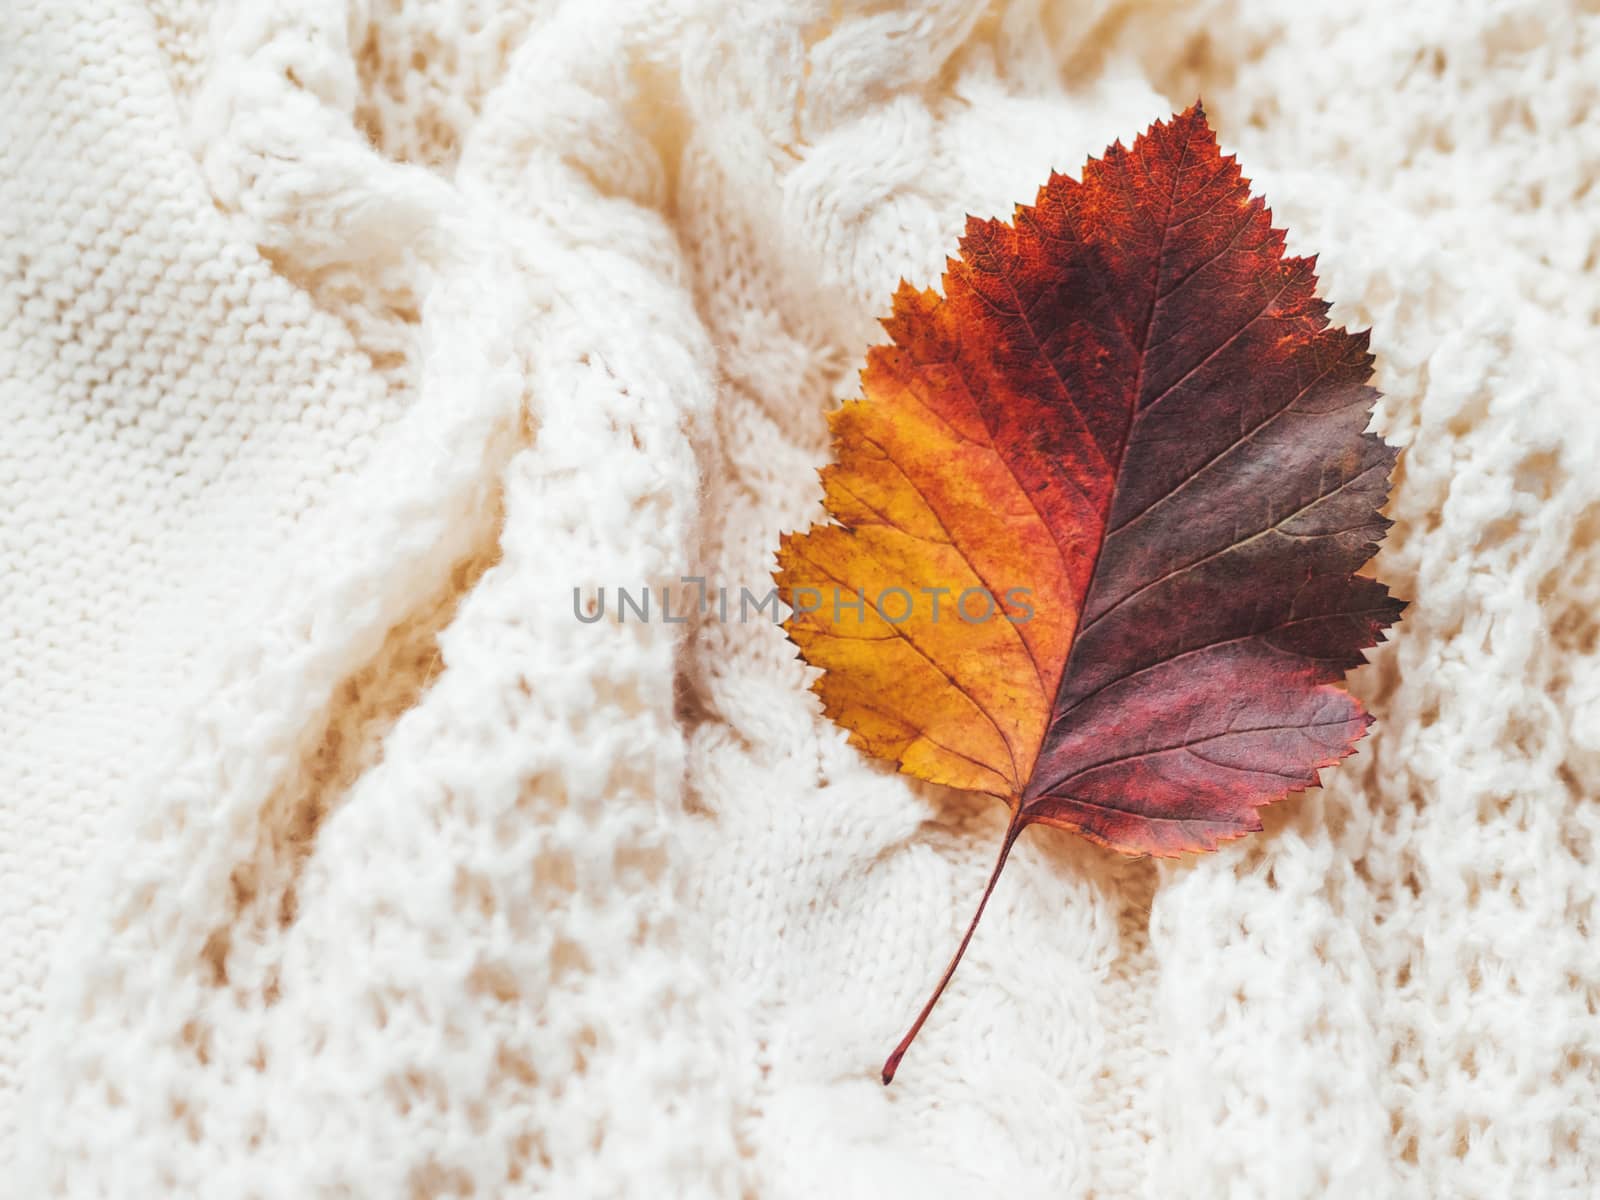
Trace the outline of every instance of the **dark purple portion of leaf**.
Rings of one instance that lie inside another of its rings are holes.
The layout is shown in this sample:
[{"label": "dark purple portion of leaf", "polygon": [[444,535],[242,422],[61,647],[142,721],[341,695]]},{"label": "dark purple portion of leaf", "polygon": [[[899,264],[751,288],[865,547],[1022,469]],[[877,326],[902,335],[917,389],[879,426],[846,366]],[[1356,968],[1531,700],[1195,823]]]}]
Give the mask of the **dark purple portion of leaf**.
[{"label": "dark purple portion of leaf", "polygon": [[[1360,705],[1335,685],[1404,608],[1381,584],[1356,576],[1390,524],[1380,514],[1396,452],[1365,429],[1375,397],[1366,336],[1328,327],[1310,259],[1283,258],[1283,237],[1230,158],[1222,158],[1202,115],[1192,112],[1154,129],[1127,152],[1115,146],[1085,180],[1122,179],[1129,222],[1102,221],[1098,256],[1114,276],[1080,293],[1092,308],[1106,289],[1121,289],[1121,308],[1137,297],[1145,317],[1122,335],[1139,339],[1135,384],[1120,396],[1128,421],[1104,534],[1045,740],[1023,798],[1023,818],[1071,827],[1119,849],[1159,853],[1205,848],[1258,827],[1257,807],[1317,781],[1317,771],[1348,753],[1369,722]],[[1066,376],[1068,394],[1093,393],[1102,381]]]}]

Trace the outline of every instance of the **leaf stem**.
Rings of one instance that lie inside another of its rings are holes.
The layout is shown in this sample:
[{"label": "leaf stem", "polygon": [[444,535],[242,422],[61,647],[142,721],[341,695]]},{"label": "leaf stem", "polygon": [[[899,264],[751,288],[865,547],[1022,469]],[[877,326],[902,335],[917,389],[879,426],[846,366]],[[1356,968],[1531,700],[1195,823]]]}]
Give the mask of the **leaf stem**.
[{"label": "leaf stem", "polygon": [[885,1062],[882,1072],[882,1083],[887,1086],[893,1079],[903,1056],[920,1031],[950,981],[970,942],[1015,841],[1023,828],[1021,797],[1017,797],[1013,802],[1012,815],[994,867],[978,906],[961,941],[938,983],[909,1030]]}]

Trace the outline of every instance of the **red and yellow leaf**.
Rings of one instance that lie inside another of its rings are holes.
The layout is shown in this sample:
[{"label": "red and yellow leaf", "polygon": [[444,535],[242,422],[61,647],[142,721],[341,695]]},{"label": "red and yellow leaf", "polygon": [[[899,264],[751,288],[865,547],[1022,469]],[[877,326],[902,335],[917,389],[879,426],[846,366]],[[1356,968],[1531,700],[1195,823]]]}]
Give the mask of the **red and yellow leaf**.
[{"label": "red and yellow leaf", "polygon": [[1087,164],[1081,182],[1053,174],[1032,206],[1018,207],[1012,223],[971,219],[939,293],[901,285],[885,325],[891,341],[869,352],[860,398],[831,414],[836,461],[822,472],[830,523],[783,537],[775,578],[796,611],[784,625],[818,678],[824,708],[858,747],[922,779],[1003,798],[1013,817],[990,888],[1021,828],[1036,822],[1067,828],[1123,853],[1165,855],[1204,850],[1261,827],[1257,809],[1318,780],[1318,771],[1349,753],[1371,720],[1341,682],[1404,608],[1380,582],[1358,575],[1390,524],[1381,514],[1396,453],[1366,429],[1374,397],[1366,336],[1329,326],[1310,260],[1284,256],[1284,238],[1196,106]]}]

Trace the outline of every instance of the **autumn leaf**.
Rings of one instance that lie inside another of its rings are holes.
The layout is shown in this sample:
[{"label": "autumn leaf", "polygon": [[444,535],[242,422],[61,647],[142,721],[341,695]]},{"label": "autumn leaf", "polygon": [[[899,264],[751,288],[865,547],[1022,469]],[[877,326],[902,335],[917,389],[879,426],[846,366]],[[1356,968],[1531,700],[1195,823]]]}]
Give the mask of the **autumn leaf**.
[{"label": "autumn leaf", "polygon": [[939,293],[901,284],[885,327],[892,341],[869,352],[860,398],[830,414],[836,461],[821,472],[830,522],[782,538],[775,578],[793,611],[784,626],[806,662],[822,670],[813,688],[854,745],[921,779],[1003,798],[1012,815],[989,885],[949,968],[882,1074],[886,1084],[959,963],[1018,834],[1034,822],[1069,829],[1121,853],[1172,856],[1260,830],[1259,808],[1319,782],[1318,771],[1350,753],[1372,719],[1341,683],[1404,608],[1380,582],[1358,575],[1390,524],[1381,514],[1396,453],[1366,428],[1374,398],[1367,336],[1328,326],[1311,259],[1284,256],[1284,236],[1215,137],[1199,104],[1086,165],[1081,182],[1056,174],[1010,224],[971,218]]}]

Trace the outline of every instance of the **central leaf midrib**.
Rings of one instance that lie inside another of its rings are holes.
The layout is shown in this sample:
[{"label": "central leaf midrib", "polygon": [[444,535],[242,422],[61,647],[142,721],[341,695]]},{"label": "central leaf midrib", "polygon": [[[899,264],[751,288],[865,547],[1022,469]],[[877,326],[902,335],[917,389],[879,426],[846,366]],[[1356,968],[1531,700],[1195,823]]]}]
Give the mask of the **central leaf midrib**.
[{"label": "central leaf midrib", "polygon": [[[1188,150],[1193,137],[1193,128],[1188,127],[1173,169],[1173,177],[1156,252],[1150,287],[1150,300],[1138,357],[1138,367],[1128,403],[1128,416],[1102,518],[1100,531],[1079,609],[1079,619],[1087,611],[1107,539],[1106,531],[1119,489],[1137,419],[1150,341],[1162,298],[1160,284],[1168,239],[1173,226],[1172,218]],[[1034,755],[1028,778],[1023,784],[1018,800],[1018,812],[1022,813],[1034,798],[1029,794],[1038,775],[1039,761],[1050,738],[1057,706],[1069,679],[1080,641],[1081,628],[1075,627],[1054,695],[1051,699],[1040,744]]]}]

